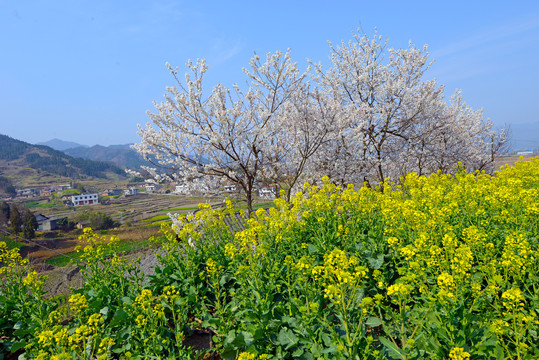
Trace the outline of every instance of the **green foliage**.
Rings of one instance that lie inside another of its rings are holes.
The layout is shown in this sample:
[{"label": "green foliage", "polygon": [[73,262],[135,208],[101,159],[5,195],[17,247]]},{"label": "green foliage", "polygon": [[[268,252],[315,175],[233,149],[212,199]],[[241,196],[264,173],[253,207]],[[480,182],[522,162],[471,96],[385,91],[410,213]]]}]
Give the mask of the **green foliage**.
[{"label": "green foliage", "polygon": [[35,236],[35,232],[38,228],[38,224],[36,218],[32,212],[28,210],[25,214],[24,219],[24,224],[23,228],[24,236],[27,239],[33,239]]},{"label": "green foliage", "polygon": [[72,230],[75,228],[76,224],[75,222],[70,220],[66,217],[58,219],[57,224],[59,229],[60,229],[67,232]]},{"label": "green foliage", "polygon": [[5,226],[7,225],[11,215],[11,211],[10,207],[8,203],[4,201],[3,200],[0,204],[0,226]]},{"label": "green foliage", "polygon": [[[41,289],[42,279],[28,269],[24,260],[0,241],[0,261],[6,281],[0,284],[0,295],[6,306],[0,308],[0,335],[5,351],[26,347],[25,358],[47,359],[60,354],[70,359],[143,359],[150,358],[199,359],[218,354],[223,359],[459,359],[537,359],[539,355],[539,300],[538,296],[539,264],[536,255],[539,248],[539,159],[503,170],[494,177],[479,173],[450,176],[439,173],[424,178],[410,173],[399,187],[386,182],[383,192],[364,187],[356,191],[352,185],[344,189],[326,181],[320,188],[308,184],[289,202],[278,198],[269,213],[260,209],[244,223],[246,229],[232,233],[226,220],[237,213],[229,201],[225,209],[214,210],[202,203],[198,213],[177,219],[173,227],[163,224],[161,235],[154,241],[162,246],[156,253],[160,264],[149,279],[141,274],[139,261],[132,262],[120,256],[118,238],[98,235],[86,228],[80,239],[85,247],[79,250],[80,270],[87,282],[66,301],[44,298]],[[183,339],[197,330],[213,335],[214,348],[196,352],[184,346]]]},{"label": "green foliage", "polygon": [[4,242],[6,244],[7,250],[17,249],[21,249],[26,244],[23,244],[10,238],[9,237],[0,235],[0,242]]},{"label": "green foliage", "polygon": [[22,224],[23,226],[23,220],[19,211],[19,210],[16,205],[11,206],[10,224],[10,228],[13,233],[17,234],[21,229]]},{"label": "green foliage", "polygon": [[0,242],[0,275],[3,279],[0,283],[0,355],[3,356],[22,348],[34,338],[35,332],[43,326],[50,313],[57,305],[54,299],[45,300],[43,286],[45,278],[39,275],[28,266],[28,260],[20,257],[17,247],[9,250],[5,242]]},{"label": "green foliage", "polygon": [[129,183],[142,182],[146,181],[145,180],[144,178],[136,176],[133,177],[129,179]]},{"label": "green foliage", "polygon": [[16,195],[16,190],[12,183],[10,179],[6,177],[0,175],[0,193],[4,193],[12,196]]},{"label": "green foliage", "polygon": [[113,220],[111,216],[102,212],[86,211],[83,213],[78,215],[75,220],[79,221],[88,220],[91,228],[98,230],[104,230],[112,228],[119,226],[119,223]]}]

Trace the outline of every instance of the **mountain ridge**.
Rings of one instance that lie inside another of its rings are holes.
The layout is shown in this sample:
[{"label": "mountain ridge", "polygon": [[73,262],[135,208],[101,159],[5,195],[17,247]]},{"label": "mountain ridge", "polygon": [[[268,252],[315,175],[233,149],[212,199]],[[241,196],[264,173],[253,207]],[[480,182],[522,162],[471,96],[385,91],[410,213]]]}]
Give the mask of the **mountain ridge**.
[{"label": "mountain ridge", "polygon": [[147,161],[138,153],[130,147],[129,143],[124,145],[112,145],[108,146],[96,145],[89,147],[77,147],[64,150],[63,152],[71,156],[96,161],[104,161],[113,163],[120,167],[132,169],[138,169],[143,165],[150,166],[151,164]]},{"label": "mountain ridge", "polygon": [[47,146],[55,150],[62,151],[63,151],[70,148],[81,147],[88,147],[87,145],[83,145],[75,142],[62,140],[57,138],[53,138],[53,139],[43,142],[39,142],[34,145],[42,145]]},{"label": "mountain ridge", "polygon": [[116,165],[107,162],[95,161],[79,158],[75,158],[65,153],[44,145],[35,145],[0,134],[0,176],[9,179],[13,186],[23,186],[30,182],[34,184],[44,182],[53,177],[61,177],[67,179],[86,179],[93,178],[110,179],[125,178],[125,171]]}]

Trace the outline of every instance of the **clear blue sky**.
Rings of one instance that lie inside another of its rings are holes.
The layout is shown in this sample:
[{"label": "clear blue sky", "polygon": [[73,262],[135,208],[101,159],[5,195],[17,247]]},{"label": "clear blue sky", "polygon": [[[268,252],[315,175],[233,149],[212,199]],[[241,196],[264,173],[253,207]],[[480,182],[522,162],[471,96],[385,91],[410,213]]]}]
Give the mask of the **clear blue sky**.
[{"label": "clear blue sky", "polygon": [[[106,145],[139,142],[136,124],[148,121],[146,110],[153,110],[153,100],[161,101],[166,86],[174,84],[165,66],[167,61],[183,70],[187,59],[206,58],[210,67],[206,85],[244,83],[242,71],[255,51],[260,54],[270,51],[291,49],[293,57],[303,66],[306,58],[327,63],[329,52],[328,42],[348,41],[352,38],[351,31],[360,27],[370,35],[377,27],[378,33],[389,39],[389,47],[406,47],[410,40],[418,46],[428,44],[431,57],[436,61],[425,78],[437,78],[439,84],[445,84],[448,97],[455,89],[462,89],[465,100],[475,109],[485,108],[484,114],[499,126],[510,122],[516,129],[539,125],[539,1],[359,1],[184,1],[170,0],[142,1],[69,0],[41,1],[0,0],[0,133],[32,143],[58,138],[88,145]],[[527,140],[539,147],[537,133],[530,132]]]}]

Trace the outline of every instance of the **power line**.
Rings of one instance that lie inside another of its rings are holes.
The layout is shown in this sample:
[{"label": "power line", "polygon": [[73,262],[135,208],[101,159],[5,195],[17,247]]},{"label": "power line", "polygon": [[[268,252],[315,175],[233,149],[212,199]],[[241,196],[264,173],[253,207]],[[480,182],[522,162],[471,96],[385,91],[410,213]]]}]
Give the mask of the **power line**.
[{"label": "power line", "polygon": [[12,236],[16,238],[37,246],[50,251],[57,254],[61,256],[63,256],[80,264],[84,264],[84,262],[80,261],[80,260],[67,255],[59,252],[53,249],[47,247],[43,245],[25,238],[19,236],[15,234],[9,232],[3,229],[0,229],[0,231],[8,235],[8,236]]}]

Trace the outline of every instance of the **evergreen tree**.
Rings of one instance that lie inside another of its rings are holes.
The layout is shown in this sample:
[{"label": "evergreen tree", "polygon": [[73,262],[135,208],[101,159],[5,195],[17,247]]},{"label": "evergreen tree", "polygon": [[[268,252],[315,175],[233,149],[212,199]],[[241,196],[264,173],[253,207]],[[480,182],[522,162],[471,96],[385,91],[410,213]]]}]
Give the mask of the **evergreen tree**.
[{"label": "evergreen tree", "polygon": [[34,215],[31,211],[27,211],[25,215],[24,222],[24,227],[23,229],[24,233],[24,237],[28,239],[33,239],[35,236],[35,230],[37,230],[38,226],[38,224],[36,219]]},{"label": "evergreen tree", "polygon": [[10,208],[8,203],[4,201],[1,203],[0,204],[0,226],[4,226],[7,225],[10,218]]},{"label": "evergreen tree", "polygon": [[11,211],[10,218],[10,229],[11,229],[13,233],[17,234],[21,229],[22,224],[23,226],[23,220],[20,213],[18,208],[14,205],[13,204]]}]

